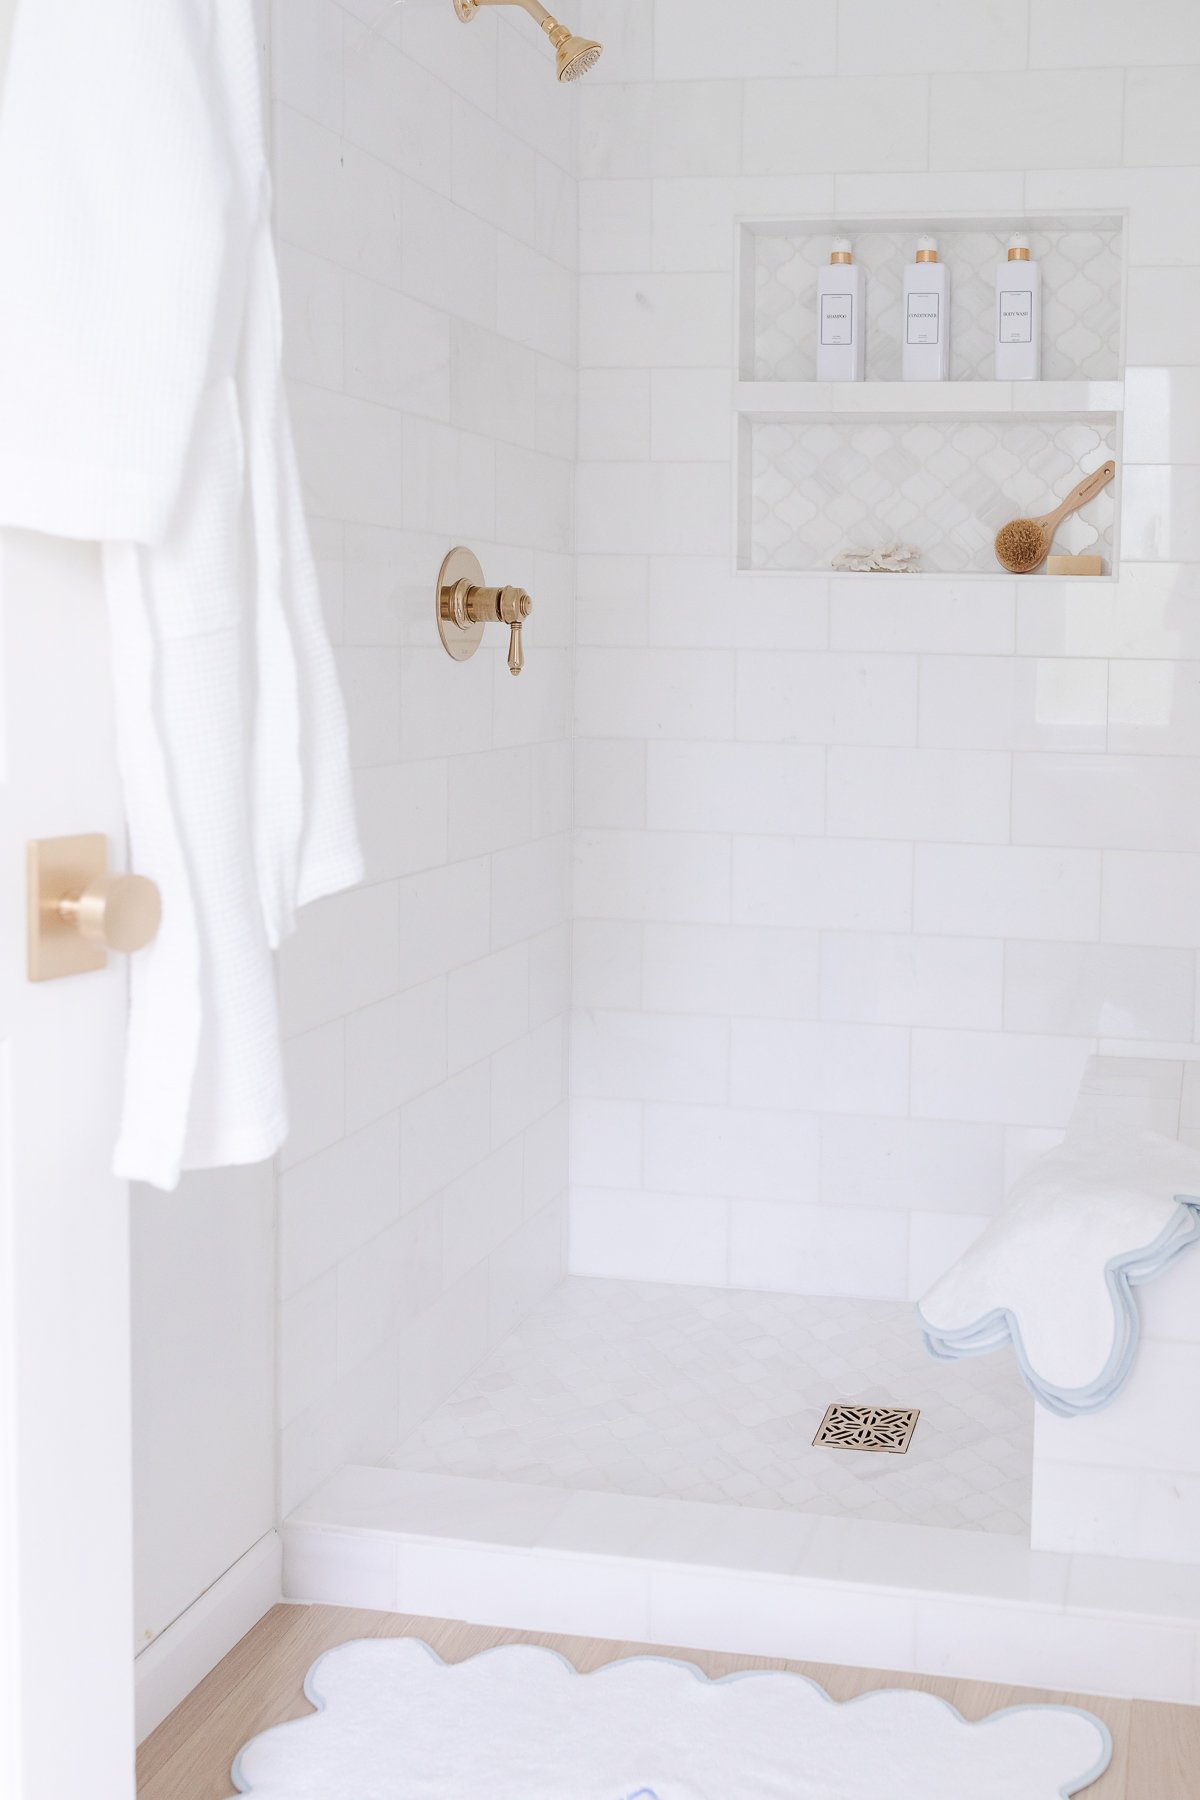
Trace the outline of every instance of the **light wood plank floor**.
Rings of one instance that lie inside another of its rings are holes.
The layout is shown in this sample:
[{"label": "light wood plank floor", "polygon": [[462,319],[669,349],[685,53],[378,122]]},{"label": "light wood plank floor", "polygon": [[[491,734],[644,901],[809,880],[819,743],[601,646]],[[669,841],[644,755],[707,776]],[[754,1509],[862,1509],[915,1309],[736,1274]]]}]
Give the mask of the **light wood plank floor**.
[{"label": "light wood plank floor", "polygon": [[640,1653],[682,1655],[714,1675],[747,1668],[794,1669],[814,1679],[839,1701],[881,1685],[917,1687],[949,1699],[966,1717],[977,1718],[1007,1705],[1040,1700],[1074,1700],[1106,1720],[1114,1739],[1114,1760],[1107,1774],[1087,1792],[1089,1800],[1196,1800],[1200,1792],[1200,1708],[1107,1700],[876,1671],[519,1632],[390,1614],[320,1606],[282,1605],[272,1609],[144,1744],[138,1758],[138,1800],[230,1800],[230,1765],[242,1744],[267,1726],[311,1711],[301,1692],[304,1675],[322,1651],[354,1638],[415,1635],[424,1639],[447,1661],[459,1661],[486,1647],[508,1642],[538,1644],[556,1648],[584,1673],[622,1656]]}]

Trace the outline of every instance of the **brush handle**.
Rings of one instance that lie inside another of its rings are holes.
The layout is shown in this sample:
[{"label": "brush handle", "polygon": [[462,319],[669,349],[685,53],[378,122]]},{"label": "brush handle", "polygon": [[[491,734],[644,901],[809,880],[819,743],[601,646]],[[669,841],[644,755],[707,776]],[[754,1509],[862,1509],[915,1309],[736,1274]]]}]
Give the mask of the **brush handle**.
[{"label": "brush handle", "polygon": [[1069,493],[1055,510],[1039,518],[1035,523],[1051,532],[1065,517],[1085,504],[1114,479],[1116,471],[1116,462],[1110,460],[1084,478]]}]

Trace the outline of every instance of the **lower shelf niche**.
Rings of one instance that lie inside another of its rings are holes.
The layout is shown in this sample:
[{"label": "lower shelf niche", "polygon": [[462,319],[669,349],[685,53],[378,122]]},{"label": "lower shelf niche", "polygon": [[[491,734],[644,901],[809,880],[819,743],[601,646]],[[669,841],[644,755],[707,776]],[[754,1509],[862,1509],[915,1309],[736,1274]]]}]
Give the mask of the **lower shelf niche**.
[{"label": "lower shelf niche", "polygon": [[[869,550],[897,542],[917,547],[922,574],[1003,574],[992,549],[997,529],[1012,518],[1045,514],[1086,473],[1117,454],[1117,416],[1018,418],[856,417],[745,419],[741,420],[738,565],[743,569],[766,572],[829,572],[834,555],[847,550]],[[1114,572],[1116,501],[1114,484],[1057,529],[1055,553],[1101,555],[1107,571]]]}]

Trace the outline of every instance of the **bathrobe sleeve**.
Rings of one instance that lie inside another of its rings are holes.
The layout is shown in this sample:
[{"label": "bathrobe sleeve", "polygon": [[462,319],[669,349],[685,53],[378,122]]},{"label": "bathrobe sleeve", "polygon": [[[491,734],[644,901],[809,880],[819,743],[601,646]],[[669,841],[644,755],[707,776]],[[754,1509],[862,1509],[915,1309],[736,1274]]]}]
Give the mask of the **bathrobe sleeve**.
[{"label": "bathrobe sleeve", "polygon": [[0,523],[76,538],[158,542],[178,500],[189,443],[229,296],[225,262],[231,210],[241,205],[214,72],[214,0],[20,0],[14,27],[0,112]]}]

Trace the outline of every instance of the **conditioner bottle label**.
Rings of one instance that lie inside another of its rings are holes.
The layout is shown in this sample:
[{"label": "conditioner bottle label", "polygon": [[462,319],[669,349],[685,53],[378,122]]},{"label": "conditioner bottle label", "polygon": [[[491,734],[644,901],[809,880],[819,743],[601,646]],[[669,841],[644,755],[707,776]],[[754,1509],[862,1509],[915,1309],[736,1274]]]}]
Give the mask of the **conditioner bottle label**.
[{"label": "conditioner bottle label", "polygon": [[935,345],[939,343],[941,320],[940,296],[935,292],[910,292],[907,297],[907,342],[911,345]]}]

